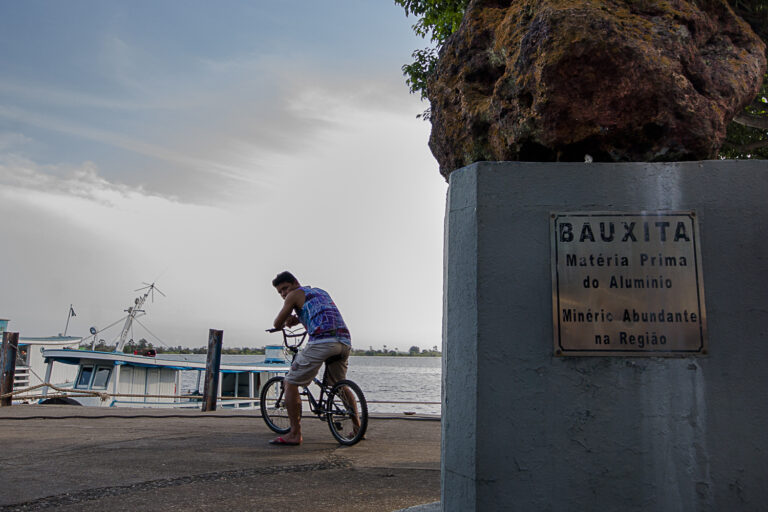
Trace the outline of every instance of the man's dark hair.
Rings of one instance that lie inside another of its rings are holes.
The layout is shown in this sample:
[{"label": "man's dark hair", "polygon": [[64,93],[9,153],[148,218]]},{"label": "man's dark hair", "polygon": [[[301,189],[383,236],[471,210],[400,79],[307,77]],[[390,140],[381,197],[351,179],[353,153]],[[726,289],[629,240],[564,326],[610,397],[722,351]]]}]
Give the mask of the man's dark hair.
[{"label": "man's dark hair", "polygon": [[272,282],[273,287],[277,287],[279,285],[283,283],[298,283],[298,281],[291,273],[287,271],[283,271],[274,278]]}]

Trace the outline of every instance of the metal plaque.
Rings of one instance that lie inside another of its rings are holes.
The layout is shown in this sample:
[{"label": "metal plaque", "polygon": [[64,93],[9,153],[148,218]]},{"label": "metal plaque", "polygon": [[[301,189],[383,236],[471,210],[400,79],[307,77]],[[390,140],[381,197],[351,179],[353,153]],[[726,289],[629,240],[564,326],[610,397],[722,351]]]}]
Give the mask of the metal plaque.
[{"label": "metal plaque", "polygon": [[678,212],[582,212],[552,213],[551,218],[551,255],[553,295],[554,350],[557,356],[672,356],[701,355],[707,353],[706,320],[698,222],[694,211]]}]

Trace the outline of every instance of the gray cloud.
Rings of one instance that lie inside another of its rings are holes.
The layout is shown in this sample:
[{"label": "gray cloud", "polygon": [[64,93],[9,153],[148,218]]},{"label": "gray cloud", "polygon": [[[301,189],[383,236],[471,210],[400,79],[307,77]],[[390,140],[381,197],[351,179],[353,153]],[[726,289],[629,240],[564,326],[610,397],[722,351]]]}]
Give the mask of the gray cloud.
[{"label": "gray cloud", "polygon": [[[75,98],[74,107],[58,109],[54,113],[0,103],[0,120],[30,128],[30,135],[17,134],[27,140],[49,140],[51,131],[73,139],[67,150],[81,157],[72,166],[91,160],[112,183],[120,183],[174,199],[195,203],[209,204],[224,200],[250,200],[273,192],[280,179],[270,166],[282,155],[291,156],[319,151],[327,144],[327,137],[343,129],[335,111],[356,107],[385,111],[403,107],[403,87],[398,78],[385,81],[326,75],[308,68],[303,74],[289,71],[286,66],[270,69],[271,82],[265,85],[258,74],[263,59],[230,63],[203,63],[200,67],[216,71],[224,84],[218,91],[190,88],[175,94],[175,107],[170,109],[142,108],[139,101],[135,110],[119,99],[94,97],[61,90],[49,96],[49,101],[64,104]],[[124,126],[114,116],[114,108],[126,109],[137,119]],[[145,99],[147,105],[162,104],[169,91],[162,91]],[[22,88],[5,85],[0,90],[11,96],[21,93]],[[105,146],[123,150],[119,152],[104,151]]]}]

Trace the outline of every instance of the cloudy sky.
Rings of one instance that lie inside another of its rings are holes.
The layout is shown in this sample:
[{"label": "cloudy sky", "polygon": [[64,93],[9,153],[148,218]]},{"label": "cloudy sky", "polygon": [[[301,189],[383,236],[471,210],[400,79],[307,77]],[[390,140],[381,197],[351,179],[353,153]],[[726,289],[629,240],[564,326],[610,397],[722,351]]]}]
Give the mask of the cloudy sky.
[{"label": "cloudy sky", "polygon": [[[0,2],[0,317],[11,319],[8,329],[29,337],[62,333],[71,303],[77,315],[71,319],[68,334],[85,335],[91,325],[102,329],[122,316],[143,282],[155,281],[166,297],[156,296],[141,321],[152,334],[137,326],[133,337],[192,347],[205,345],[209,328],[223,329],[225,346],[261,346],[276,340],[264,334],[282,303],[269,281],[281,270],[291,269],[302,283],[328,289],[340,307],[358,348],[441,345],[442,231],[446,186],[427,147],[429,124],[415,118],[426,106],[408,92],[399,69],[424,42],[413,35],[402,9],[389,0],[173,1],[29,0]],[[102,335],[109,341],[118,334],[114,329]]]}]

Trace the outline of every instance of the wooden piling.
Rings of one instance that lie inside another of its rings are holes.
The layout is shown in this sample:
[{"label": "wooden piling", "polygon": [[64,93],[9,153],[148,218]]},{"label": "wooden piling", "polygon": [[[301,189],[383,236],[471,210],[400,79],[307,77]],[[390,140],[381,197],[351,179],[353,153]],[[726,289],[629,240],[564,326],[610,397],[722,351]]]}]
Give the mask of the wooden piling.
[{"label": "wooden piling", "polygon": [[[2,357],[0,358],[2,371],[0,378],[0,396],[13,392],[17,352],[18,350],[18,333],[4,332],[1,349]],[[0,406],[12,406],[12,396],[0,398]]]},{"label": "wooden piling", "polygon": [[209,329],[209,335],[206,366],[206,374],[204,387],[202,411],[216,411],[218,389],[219,387],[219,376],[221,355],[221,351],[223,340],[223,331],[219,330]]}]

